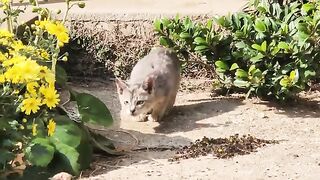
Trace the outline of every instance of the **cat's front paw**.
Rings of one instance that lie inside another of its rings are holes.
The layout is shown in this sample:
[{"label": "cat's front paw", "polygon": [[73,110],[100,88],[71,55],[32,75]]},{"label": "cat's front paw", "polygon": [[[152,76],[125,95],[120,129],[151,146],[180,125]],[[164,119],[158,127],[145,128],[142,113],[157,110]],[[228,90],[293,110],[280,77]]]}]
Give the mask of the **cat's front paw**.
[{"label": "cat's front paw", "polygon": [[144,122],[148,121],[148,116],[144,114],[140,115],[139,114],[138,121],[139,122]]},{"label": "cat's front paw", "polygon": [[158,118],[153,117],[150,113],[147,117],[148,121],[157,122],[158,120]]}]

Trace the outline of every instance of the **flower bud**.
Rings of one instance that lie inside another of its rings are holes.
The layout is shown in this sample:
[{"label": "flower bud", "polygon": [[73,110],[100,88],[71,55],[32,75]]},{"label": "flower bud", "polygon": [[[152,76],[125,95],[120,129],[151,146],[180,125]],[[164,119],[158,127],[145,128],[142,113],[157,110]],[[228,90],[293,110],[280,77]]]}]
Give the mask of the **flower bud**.
[{"label": "flower bud", "polygon": [[77,4],[79,8],[84,8],[85,7],[85,3],[84,2],[80,2]]}]

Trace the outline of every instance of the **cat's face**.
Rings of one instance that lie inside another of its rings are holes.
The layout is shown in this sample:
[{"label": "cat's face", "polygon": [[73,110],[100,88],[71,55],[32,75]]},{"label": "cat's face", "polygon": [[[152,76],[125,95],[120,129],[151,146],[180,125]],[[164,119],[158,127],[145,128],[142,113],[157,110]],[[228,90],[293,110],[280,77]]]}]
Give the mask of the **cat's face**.
[{"label": "cat's face", "polygon": [[131,86],[119,79],[117,79],[116,82],[117,87],[120,101],[122,109],[121,110],[126,114],[132,116],[136,116],[142,114],[146,114],[151,111],[152,104],[153,100],[152,88],[149,83],[149,85],[144,86],[144,84]]}]

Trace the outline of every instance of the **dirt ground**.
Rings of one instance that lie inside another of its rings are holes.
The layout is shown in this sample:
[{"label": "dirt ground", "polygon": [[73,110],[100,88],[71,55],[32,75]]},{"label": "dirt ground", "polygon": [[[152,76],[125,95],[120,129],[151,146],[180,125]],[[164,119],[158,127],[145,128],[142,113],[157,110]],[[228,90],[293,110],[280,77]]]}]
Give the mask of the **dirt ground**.
[{"label": "dirt ground", "polygon": [[[262,101],[255,98],[246,100],[241,95],[226,97],[211,97],[210,90],[203,84],[204,80],[183,80],[183,90],[179,92],[174,110],[166,120],[160,123],[154,122],[136,122],[127,120],[119,121],[119,113],[120,107],[115,88],[114,83],[90,83],[86,85],[72,85],[78,89],[92,94],[102,99],[111,111],[115,120],[112,130],[105,131],[108,137],[122,143],[118,146],[129,151],[123,156],[111,157],[96,155],[95,160],[92,164],[92,168],[84,172],[80,179],[100,180],[107,179],[240,179],[320,179],[320,93],[316,91],[301,94],[304,98],[300,101],[284,106],[280,106],[275,103]],[[227,137],[236,133],[243,134],[250,134],[258,138],[280,140],[279,144],[268,145],[253,153],[228,159],[218,159],[212,156],[201,157],[193,159],[182,160],[178,162],[169,162],[168,159],[174,155],[175,151],[169,149],[183,146],[204,136],[216,138],[221,137]],[[139,140],[139,144],[132,147],[134,140],[129,134],[133,135]]]}]

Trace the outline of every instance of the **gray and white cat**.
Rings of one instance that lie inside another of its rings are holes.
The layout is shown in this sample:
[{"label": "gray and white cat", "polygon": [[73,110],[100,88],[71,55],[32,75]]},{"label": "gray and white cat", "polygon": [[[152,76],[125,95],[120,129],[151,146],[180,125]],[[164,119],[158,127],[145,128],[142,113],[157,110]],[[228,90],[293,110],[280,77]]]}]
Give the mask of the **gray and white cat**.
[{"label": "gray and white cat", "polygon": [[170,111],[174,104],[180,81],[180,71],[179,60],[176,54],[171,50],[166,48],[158,47],[152,49],[148,55],[143,58],[135,65],[127,82],[117,78],[116,81],[117,88],[121,105],[121,116],[128,115],[131,117],[138,117],[138,121],[147,121],[145,120],[159,121]]}]

